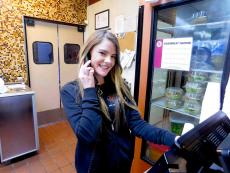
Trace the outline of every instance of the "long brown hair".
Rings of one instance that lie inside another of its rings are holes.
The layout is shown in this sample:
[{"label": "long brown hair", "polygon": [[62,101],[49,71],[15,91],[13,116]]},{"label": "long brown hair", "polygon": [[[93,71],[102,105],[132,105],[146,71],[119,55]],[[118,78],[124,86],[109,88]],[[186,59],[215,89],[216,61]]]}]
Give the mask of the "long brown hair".
[{"label": "long brown hair", "polygon": [[[122,122],[125,118],[124,114],[125,110],[124,109],[125,105],[133,109],[138,110],[138,109],[134,100],[127,85],[125,83],[123,78],[122,77],[122,68],[120,62],[120,49],[118,40],[116,36],[110,32],[106,30],[99,30],[92,34],[89,38],[85,44],[85,46],[82,52],[81,60],[80,64],[82,65],[87,57],[90,57],[90,52],[94,47],[95,46],[99,44],[105,39],[109,40],[110,41],[114,44],[116,51],[116,58],[114,67],[112,68],[107,77],[109,77],[111,82],[115,85],[116,93],[116,99],[115,104],[116,104],[114,121],[115,125],[115,130],[118,130]],[[104,118],[105,118],[110,121],[111,121],[109,114],[108,108],[102,96],[98,93],[98,97],[100,102],[100,106],[103,113]]]}]

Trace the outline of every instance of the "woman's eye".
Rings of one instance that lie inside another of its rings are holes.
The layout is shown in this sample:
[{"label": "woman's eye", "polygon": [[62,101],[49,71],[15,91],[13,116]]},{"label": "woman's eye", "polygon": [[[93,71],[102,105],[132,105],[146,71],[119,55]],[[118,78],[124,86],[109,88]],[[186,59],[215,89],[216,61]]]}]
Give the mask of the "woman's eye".
[{"label": "woman's eye", "polygon": [[102,55],[105,55],[105,53],[103,52],[98,52]]}]

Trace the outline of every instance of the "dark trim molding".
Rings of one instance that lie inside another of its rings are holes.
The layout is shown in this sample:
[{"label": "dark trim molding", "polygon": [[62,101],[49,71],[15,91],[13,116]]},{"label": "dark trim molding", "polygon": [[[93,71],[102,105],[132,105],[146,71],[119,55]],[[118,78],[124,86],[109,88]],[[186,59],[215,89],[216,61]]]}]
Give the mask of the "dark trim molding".
[{"label": "dark trim molding", "polygon": [[71,26],[76,26],[81,28],[84,27],[85,29],[86,25],[76,24],[64,22],[51,20],[38,18],[34,17],[27,16],[23,16],[23,17],[25,21],[33,19],[34,20],[38,21],[42,21],[50,23],[59,24]]},{"label": "dark trim molding", "polygon": [[139,91],[140,75],[141,59],[142,45],[143,29],[143,25],[144,11],[144,7],[143,5],[139,7],[138,21],[137,36],[136,53],[136,60],[135,73],[134,90],[134,98],[136,102],[137,105],[138,103]]},{"label": "dark trim molding", "polygon": [[30,76],[29,65],[29,61],[28,48],[27,33],[27,28],[26,24],[27,26],[27,21],[24,15],[23,18],[23,22],[24,36],[24,45],[25,49],[26,63],[27,74],[28,86],[31,87],[30,80]]}]

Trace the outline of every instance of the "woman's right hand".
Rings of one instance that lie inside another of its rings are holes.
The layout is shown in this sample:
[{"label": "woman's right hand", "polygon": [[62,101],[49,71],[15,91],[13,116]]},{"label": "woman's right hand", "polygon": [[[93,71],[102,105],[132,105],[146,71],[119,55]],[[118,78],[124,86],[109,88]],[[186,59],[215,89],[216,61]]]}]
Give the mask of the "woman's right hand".
[{"label": "woman's right hand", "polygon": [[95,87],[94,71],[93,67],[90,67],[91,60],[88,60],[85,64],[81,65],[79,72],[79,75],[78,76],[82,84],[84,89],[87,88]]}]

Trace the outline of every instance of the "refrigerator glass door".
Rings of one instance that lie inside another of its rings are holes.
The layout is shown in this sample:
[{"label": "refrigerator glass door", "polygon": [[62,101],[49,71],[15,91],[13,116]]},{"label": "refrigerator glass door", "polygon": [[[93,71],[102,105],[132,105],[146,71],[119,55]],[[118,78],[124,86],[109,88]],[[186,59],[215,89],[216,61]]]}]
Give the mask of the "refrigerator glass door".
[{"label": "refrigerator glass door", "polygon": [[[204,0],[202,1],[188,1],[177,4],[173,3],[162,6],[158,6],[154,8],[154,23],[152,23],[152,33],[150,60],[151,64],[149,72],[151,71],[148,77],[149,83],[147,94],[149,98],[146,99],[147,110],[145,112],[145,117],[150,123],[162,128],[167,129],[180,136],[185,126],[196,126],[200,121],[200,117],[203,99],[205,94],[207,84],[211,82],[220,83],[228,44],[230,27],[230,8],[225,8],[230,6],[230,0]],[[142,149],[142,158],[150,163],[154,163],[168,148],[167,146],[159,145],[143,141]]]}]

